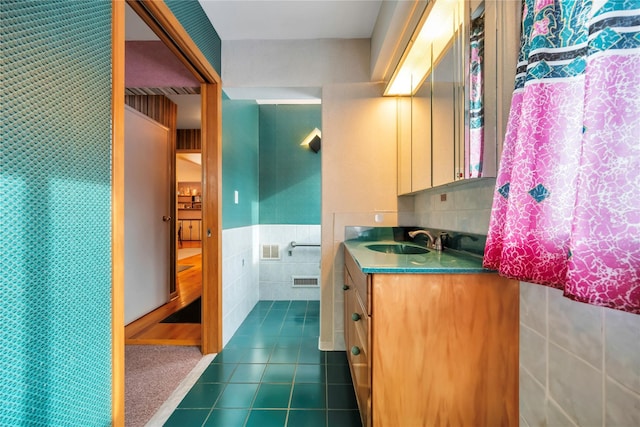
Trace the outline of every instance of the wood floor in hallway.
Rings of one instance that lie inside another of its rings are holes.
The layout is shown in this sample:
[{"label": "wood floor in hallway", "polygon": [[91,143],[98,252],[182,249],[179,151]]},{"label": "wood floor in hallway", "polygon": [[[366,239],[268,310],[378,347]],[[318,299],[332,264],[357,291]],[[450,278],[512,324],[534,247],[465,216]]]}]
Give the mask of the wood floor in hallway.
[{"label": "wood floor in hallway", "polygon": [[177,274],[177,296],[167,303],[130,324],[125,327],[125,344],[181,345],[201,345],[201,324],[187,323],[160,323],[163,319],[188,305],[201,296],[202,284],[202,256],[198,254],[178,261],[178,265],[190,265],[191,267]]}]

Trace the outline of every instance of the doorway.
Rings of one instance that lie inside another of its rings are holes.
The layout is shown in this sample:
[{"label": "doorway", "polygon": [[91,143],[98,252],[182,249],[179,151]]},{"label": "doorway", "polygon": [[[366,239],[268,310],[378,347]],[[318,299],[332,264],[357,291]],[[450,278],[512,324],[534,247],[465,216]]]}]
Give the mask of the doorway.
[{"label": "doorway", "polygon": [[[201,122],[202,142],[202,235],[202,263],[201,284],[202,304],[201,350],[204,355],[221,350],[222,340],[221,295],[221,209],[221,84],[220,77],[173,15],[164,2],[127,0],[127,4],[135,11],[160,39],[193,74],[200,84],[202,118]],[[124,137],[125,3],[112,1],[113,20],[112,43],[112,139],[112,277],[113,289],[112,293],[113,381],[112,411],[114,425],[123,425],[124,421],[124,203]]]}]

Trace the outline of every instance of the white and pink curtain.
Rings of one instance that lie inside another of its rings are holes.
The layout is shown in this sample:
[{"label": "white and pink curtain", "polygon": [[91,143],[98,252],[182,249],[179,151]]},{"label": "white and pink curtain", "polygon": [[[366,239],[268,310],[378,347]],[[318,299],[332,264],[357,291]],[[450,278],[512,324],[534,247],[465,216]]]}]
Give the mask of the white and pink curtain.
[{"label": "white and pink curtain", "polygon": [[497,270],[504,276],[563,289],[565,296],[578,301],[640,314],[640,0],[594,1],[563,0],[524,0],[521,45],[515,88],[496,188],[484,260],[485,267]]}]

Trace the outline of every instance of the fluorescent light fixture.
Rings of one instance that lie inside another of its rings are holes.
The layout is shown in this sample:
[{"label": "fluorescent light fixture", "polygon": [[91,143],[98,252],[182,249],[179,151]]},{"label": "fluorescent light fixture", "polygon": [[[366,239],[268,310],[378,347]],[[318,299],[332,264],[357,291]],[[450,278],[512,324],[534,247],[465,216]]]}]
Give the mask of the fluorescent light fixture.
[{"label": "fluorescent light fixture", "polygon": [[321,132],[318,128],[314,128],[305,138],[300,145],[303,146],[308,146],[315,154],[319,151],[321,147]]},{"label": "fluorescent light fixture", "polygon": [[384,96],[405,96],[414,95],[430,72],[433,61],[437,59],[447,46],[449,41],[453,38],[454,32],[462,22],[464,9],[464,0],[434,0],[425,11],[418,24],[384,92]]}]

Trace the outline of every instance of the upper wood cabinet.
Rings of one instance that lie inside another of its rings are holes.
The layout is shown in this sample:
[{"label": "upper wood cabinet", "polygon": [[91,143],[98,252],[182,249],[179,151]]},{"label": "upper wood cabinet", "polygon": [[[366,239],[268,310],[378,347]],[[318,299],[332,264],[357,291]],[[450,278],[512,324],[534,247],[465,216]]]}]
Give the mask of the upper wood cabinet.
[{"label": "upper wood cabinet", "polygon": [[453,27],[433,40],[430,54],[424,56],[429,63],[432,70],[412,97],[398,97],[398,195],[405,195],[462,180],[496,176],[499,157],[509,112],[519,46],[520,2],[462,1],[456,3],[454,14],[460,14],[461,19],[454,19]]}]

